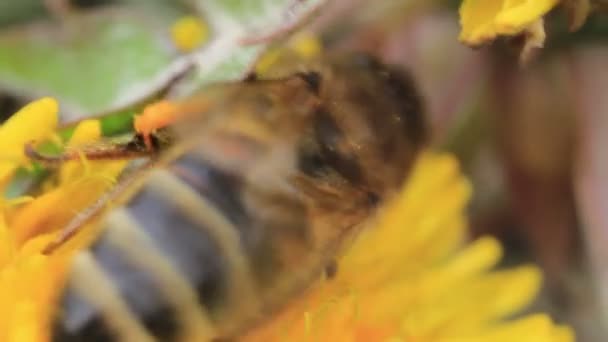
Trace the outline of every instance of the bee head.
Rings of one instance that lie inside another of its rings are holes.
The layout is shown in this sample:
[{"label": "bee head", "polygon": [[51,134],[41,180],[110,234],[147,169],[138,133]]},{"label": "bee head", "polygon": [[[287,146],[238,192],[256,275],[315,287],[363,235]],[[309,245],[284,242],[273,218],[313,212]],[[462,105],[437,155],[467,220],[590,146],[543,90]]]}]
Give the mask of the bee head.
[{"label": "bee head", "polygon": [[344,182],[363,189],[367,192],[380,197],[386,192],[399,187],[405,178],[413,162],[417,152],[426,140],[426,129],[423,114],[421,99],[411,77],[403,71],[383,64],[373,57],[363,54],[349,54],[332,57],[328,66],[320,71],[320,80],[315,77],[315,81],[321,100],[321,105],[314,115],[309,135],[303,141],[300,153],[299,167],[304,173],[312,177],[332,179],[333,182]]}]

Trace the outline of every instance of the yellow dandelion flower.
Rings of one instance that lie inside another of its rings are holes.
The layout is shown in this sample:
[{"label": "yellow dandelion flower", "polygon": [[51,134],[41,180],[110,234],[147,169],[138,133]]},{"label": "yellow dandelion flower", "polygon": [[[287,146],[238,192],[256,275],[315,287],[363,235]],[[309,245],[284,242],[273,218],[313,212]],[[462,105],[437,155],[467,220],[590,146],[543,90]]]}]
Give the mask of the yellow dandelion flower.
[{"label": "yellow dandelion flower", "polygon": [[[2,248],[2,258],[0,262],[0,315],[4,318],[0,325],[0,341],[14,342],[35,341],[44,341],[49,340],[47,325],[52,313],[52,308],[50,304],[56,300],[56,289],[61,288],[65,277],[66,264],[67,259],[50,258],[39,253],[42,247],[50,241],[50,236],[40,236],[30,240],[25,246],[18,247],[4,217],[4,213],[0,213],[1,221],[0,248]],[[40,286],[43,282],[49,286]]]},{"label": "yellow dandelion flower", "polygon": [[461,5],[460,10],[461,32],[459,37],[460,41],[472,46],[477,46],[491,41],[500,36],[511,36],[526,32],[532,27],[542,21],[542,17],[559,3],[559,0],[464,0]]},{"label": "yellow dandelion flower", "polygon": [[171,34],[172,40],[176,47],[182,52],[190,52],[200,47],[208,39],[209,33],[209,29],[206,23],[201,18],[193,16],[185,16],[176,21],[171,28]]},{"label": "yellow dandelion flower", "polygon": [[[85,159],[81,161],[72,161],[64,164],[59,171],[61,185],[45,193],[10,215],[12,226],[20,227],[12,233],[18,246],[38,235],[53,232],[60,228],[77,213],[93,203],[103,192],[108,190],[113,185],[113,181],[125,165],[126,161],[98,161],[94,167],[89,165]],[[82,122],[77,126],[67,147],[76,147],[84,143],[90,143],[100,138],[101,130],[99,122],[95,120],[87,120]]]},{"label": "yellow dandelion flower", "polygon": [[539,314],[514,321],[502,321],[523,308],[536,296],[542,277],[535,266],[523,266],[506,270],[492,271],[502,254],[500,243],[492,238],[482,238],[463,248],[459,247],[465,235],[466,221],[463,210],[470,195],[470,185],[459,172],[456,161],[450,156],[426,152],[420,159],[405,189],[381,214],[375,227],[364,231],[338,262],[338,271],[334,278],[319,281],[307,294],[297,299],[277,317],[248,334],[246,341],[511,341],[573,341],[573,333],[569,328],[555,325],[546,315]]},{"label": "yellow dandelion flower", "polygon": [[[0,316],[4,318],[0,323],[0,341],[15,342],[50,341],[49,326],[58,289],[62,288],[69,254],[42,255],[41,251],[53,238],[58,229],[108,189],[109,184],[108,179],[114,179],[124,165],[124,162],[91,162],[90,171],[85,171],[76,161],[66,164],[60,172],[64,178],[55,189],[36,198],[23,200],[4,200],[5,205],[0,210]],[[9,174],[18,166],[26,162],[23,152],[24,144],[32,140],[41,140],[51,137],[56,128],[58,106],[54,99],[46,98],[29,104],[13,116],[0,130],[0,147],[18,157],[13,160]],[[69,144],[75,146],[81,143],[98,139],[100,134],[99,123],[95,121],[85,121],[77,127]]]},{"label": "yellow dandelion flower", "polygon": [[[460,172],[457,161],[450,155],[423,152],[404,189],[379,214],[376,224],[362,232],[337,262],[337,274],[315,282],[305,294],[292,300],[282,312],[245,335],[244,341],[489,341],[571,341],[575,338],[570,328],[556,325],[546,315],[538,314],[509,321],[504,319],[525,307],[536,296],[542,277],[536,267],[527,265],[505,270],[492,270],[500,259],[502,252],[500,244],[492,238],[483,238],[463,247],[467,224],[464,211],[471,192],[470,185]],[[55,189],[15,208],[5,209],[0,216],[0,247],[13,248],[0,268],[0,341],[48,341],[53,308],[65,277],[66,266],[71,254],[83,245],[70,245],[71,251],[44,256],[40,252],[54,236],[54,232],[107,188],[106,178],[114,176],[121,168],[94,161],[86,167],[75,162],[59,172],[64,175]],[[93,123],[85,122],[77,129],[71,142],[76,145],[89,140],[88,131],[95,137],[99,131]],[[91,194],[78,194],[84,181],[102,184]],[[92,232],[81,234],[90,238]]]},{"label": "yellow dandelion flower", "polygon": [[32,240],[25,246],[5,265],[0,270],[0,314],[4,318],[0,324],[0,340],[8,342],[43,341],[48,341],[50,336],[47,328],[53,309],[51,303],[56,300],[57,288],[61,288],[65,277],[66,260],[42,255],[38,252],[49,240],[47,235]]}]

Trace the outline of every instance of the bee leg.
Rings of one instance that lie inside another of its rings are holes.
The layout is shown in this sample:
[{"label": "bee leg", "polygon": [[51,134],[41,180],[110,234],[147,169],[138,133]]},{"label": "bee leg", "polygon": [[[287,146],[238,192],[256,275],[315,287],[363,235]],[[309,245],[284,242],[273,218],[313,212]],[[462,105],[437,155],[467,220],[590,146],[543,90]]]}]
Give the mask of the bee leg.
[{"label": "bee leg", "polygon": [[42,251],[42,255],[48,255],[52,254],[55,250],[64,244],[74,236],[78,233],[83,226],[79,226],[73,229],[61,231],[60,235],[56,239],[51,241]]},{"label": "bee leg", "polygon": [[92,204],[83,210],[64,226],[53,241],[52,239],[43,250],[42,253],[46,255],[53,253],[58,248],[67,242],[83,229],[96,218],[100,216],[112,201],[116,199],[125,189],[132,185],[136,178],[134,174],[117,184],[111,191],[104,194]]},{"label": "bee leg", "polygon": [[39,162],[39,163],[50,166],[54,166],[67,160],[70,160],[69,158],[67,159],[62,155],[54,156],[47,155],[39,152],[35,149],[31,141],[24,146],[24,153],[26,157],[33,161]]},{"label": "bee leg", "polygon": [[68,241],[84,228],[88,222],[103,210],[107,203],[107,198],[102,198],[77,216],[64,227],[56,238],[48,243],[46,247],[42,251],[43,254],[48,255],[54,252],[56,249],[64,244]]},{"label": "bee leg", "polygon": [[108,146],[98,147],[94,145],[67,150],[57,155],[51,155],[39,152],[35,148],[32,142],[28,143],[24,146],[24,154],[31,160],[50,167],[54,167],[68,161],[82,160],[83,158],[87,160],[121,160],[155,156],[158,152],[156,148],[149,149],[145,147],[141,147],[136,143],[131,141],[124,144],[113,144]]}]

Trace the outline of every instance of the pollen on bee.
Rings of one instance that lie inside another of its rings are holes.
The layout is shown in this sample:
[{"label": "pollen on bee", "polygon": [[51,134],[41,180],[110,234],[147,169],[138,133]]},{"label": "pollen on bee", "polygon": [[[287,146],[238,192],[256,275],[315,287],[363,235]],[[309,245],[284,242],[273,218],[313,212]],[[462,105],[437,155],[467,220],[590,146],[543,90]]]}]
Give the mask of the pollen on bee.
[{"label": "pollen on bee", "polygon": [[265,52],[258,61],[255,68],[257,73],[264,74],[270,70],[275,64],[280,64],[281,61],[295,58],[296,59],[305,61],[313,59],[321,55],[323,48],[321,42],[313,33],[304,32],[296,35],[290,39],[286,46],[282,47],[274,47]]},{"label": "pollen on bee", "polygon": [[135,116],[134,121],[134,128],[136,132],[142,135],[145,144],[148,149],[152,150],[153,146],[151,138],[151,134],[157,130],[166,126],[174,122],[177,116],[177,107],[174,103],[164,100],[153,103],[144,108],[143,112],[139,115]]},{"label": "pollen on bee", "polygon": [[307,59],[317,57],[321,54],[323,49],[320,41],[315,35],[308,33],[303,33],[295,37],[290,44],[293,50],[301,57]]}]

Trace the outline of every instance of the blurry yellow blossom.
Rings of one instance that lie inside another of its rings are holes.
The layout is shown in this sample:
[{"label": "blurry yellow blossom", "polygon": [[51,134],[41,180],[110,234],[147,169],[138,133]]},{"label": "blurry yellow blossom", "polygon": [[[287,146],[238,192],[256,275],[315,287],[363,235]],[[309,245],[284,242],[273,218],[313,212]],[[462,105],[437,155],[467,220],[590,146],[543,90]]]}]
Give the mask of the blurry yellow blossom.
[{"label": "blurry yellow blossom", "polygon": [[49,341],[49,332],[46,327],[50,324],[49,320],[52,316],[53,306],[50,304],[56,300],[57,289],[62,287],[66,266],[66,259],[41,255],[40,250],[50,241],[48,236],[42,236],[30,241],[15,254],[0,270],[0,315],[3,319],[0,323],[0,341],[13,342]]},{"label": "blurry yellow blossom", "polygon": [[15,170],[20,166],[28,162],[24,153],[24,146],[27,142],[44,140],[48,138],[54,133],[57,126],[58,118],[58,105],[57,101],[51,98],[43,98],[27,105],[5,122],[0,128],[0,188],[3,189]]},{"label": "blurry yellow blossom", "polygon": [[560,2],[557,0],[463,0],[460,9],[460,14],[461,32],[459,38],[462,42],[472,46],[477,46],[491,41],[500,36],[511,36],[523,33],[536,34],[535,38],[538,40],[538,25],[542,26],[542,17]]},{"label": "blurry yellow blossom", "polygon": [[[63,226],[79,212],[89,205],[111,186],[113,180],[124,166],[124,161],[92,162],[89,169],[83,168],[81,162],[75,161],[66,164],[60,171],[63,179],[57,183],[55,188],[35,198],[27,198],[16,200],[3,200],[5,204],[0,209],[0,318],[0,341],[15,342],[46,341],[50,339],[48,326],[49,326],[58,289],[62,288],[69,253],[44,255],[41,252]],[[24,143],[33,140],[41,140],[52,135],[56,128],[57,120],[57,104],[55,100],[47,98],[32,103],[14,115],[10,120],[12,124],[5,124],[0,130],[0,142],[8,144],[4,150],[22,151]],[[69,144],[74,147],[86,142],[94,141],[100,137],[99,123],[95,121],[84,121],[77,127]],[[26,162],[25,157],[15,152],[19,157],[13,167]]]},{"label": "blurry yellow blossom", "polygon": [[[59,171],[60,179],[59,186],[43,194],[11,215],[12,225],[20,227],[13,232],[17,243],[21,244],[31,238],[40,234],[56,231],[78,212],[90,205],[105,191],[113,185],[113,181],[125,165],[126,161],[102,161],[90,162],[83,160],[81,161],[73,161],[65,163]],[[87,120],[80,123],[75,131],[67,147],[77,147],[87,142],[92,142],[100,138],[101,134],[100,125],[98,121]],[[87,167],[87,164],[95,164],[95,166]]]},{"label": "blurry yellow blossom", "polygon": [[289,47],[294,51],[301,57],[307,59],[317,57],[322,53],[322,47],[321,43],[317,37],[309,33],[304,32],[297,35],[292,39],[290,41]]},{"label": "blurry yellow blossom", "polygon": [[[84,120],[77,126],[72,135],[68,144],[68,147],[74,147],[74,148],[91,143],[99,139],[102,135],[100,122],[96,120]],[[85,172],[84,168],[87,164],[86,160],[72,161],[64,163],[61,168],[59,176],[60,182],[64,184],[80,176]]]},{"label": "blurry yellow blossom", "polygon": [[201,46],[208,38],[209,34],[209,29],[206,23],[201,18],[193,16],[185,16],[176,21],[171,28],[171,33],[172,39],[176,47],[182,52],[189,52],[194,50]]},{"label": "blurry yellow blossom", "polygon": [[491,270],[500,260],[502,251],[499,243],[492,238],[482,238],[464,247],[461,246],[466,232],[464,209],[470,195],[470,185],[460,173],[454,157],[426,152],[420,159],[406,187],[382,213],[374,227],[364,231],[338,262],[337,274],[333,278],[319,281],[306,295],[293,301],[280,315],[248,335],[246,341],[483,341],[557,342],[574,340],[573,333],[569,328],[555,325],[546,315],[538,314],[511,321],[503,321],[507,317],[518,312],[532,301],[540,287],[541,277],[538,268],[528,265],[497,271]]}]

